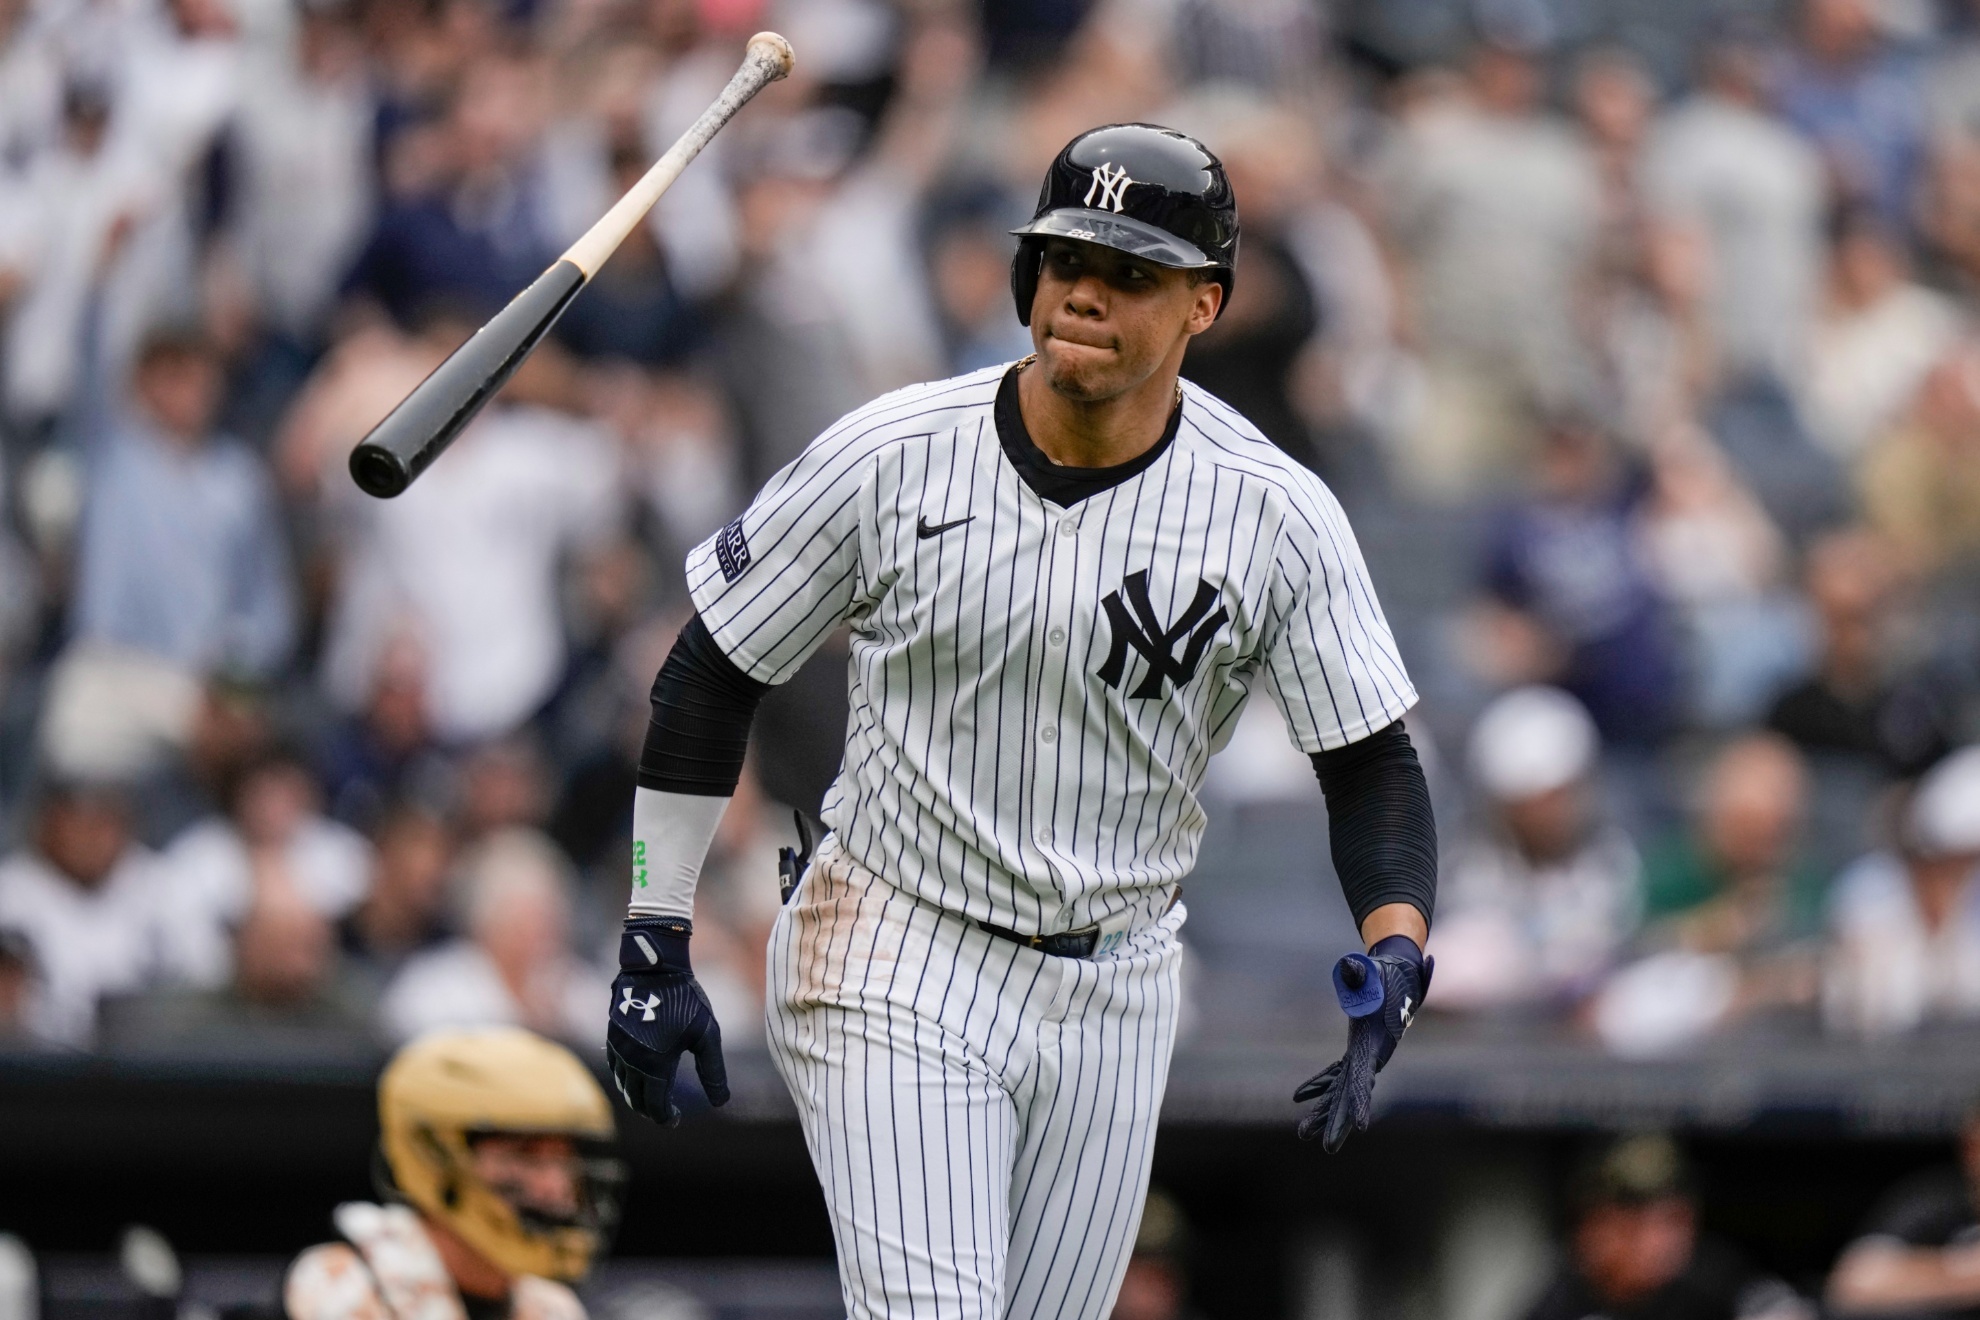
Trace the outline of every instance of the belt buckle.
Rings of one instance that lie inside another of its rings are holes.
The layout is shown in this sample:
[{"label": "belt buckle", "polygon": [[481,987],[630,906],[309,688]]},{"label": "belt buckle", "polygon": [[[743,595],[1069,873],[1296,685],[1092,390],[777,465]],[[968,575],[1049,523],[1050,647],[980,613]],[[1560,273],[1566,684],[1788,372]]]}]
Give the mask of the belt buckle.
[{"label": "belt buckle", "polygon": [[[1084,960],[1092,958],[1098,949],[1100,928],[1097,924],[1038,938],[1065,950],[1060,955]],[[1085,947],[1077,952],[1065,947],[1075,941],[1083,941]]]}]

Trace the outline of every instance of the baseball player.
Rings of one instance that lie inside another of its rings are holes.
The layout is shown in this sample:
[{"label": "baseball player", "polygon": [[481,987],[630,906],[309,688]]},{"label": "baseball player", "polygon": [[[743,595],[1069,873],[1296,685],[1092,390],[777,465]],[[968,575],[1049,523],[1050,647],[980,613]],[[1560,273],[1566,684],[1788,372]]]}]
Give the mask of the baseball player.
[{"label": "baseball player", "polygon": [[843,419],[768,483],[747,511],[690,554],[687,571],[697,609],[656,679],[636,798],[633,894],[607,1033],[612,1072],[631,1107],[669,1123],[679,1054],[690,1050],[711,1103],[728,1098],[718,1028],[689,967],[695,875],[740,771],[753,707],[839,625],[851,627],[850,713],[843,767],[821,811],[829,831],[772,931],[767,1034],[826,1194],[850,1316],[1105,1317],[1136,1236],[1176,1024],[1180,882],[1192,868],[1206,819],[1197,792],[1253,690],[1263,689],[1317,768],[1329,807],[1335,865],[1369,951],[1341,958],[1333,977],[1351,1025],[1346,1055],[1296,1093],[1317,1103],[1300,1127],[1333,1149],[1368,1121],[1371,1086],[1428,988],[1425,942],[1437,867],[1427,788],[1400,718],[1416,700],[1342,511],[1328,490],[1228,406],[1178,378],[1188,341],[1213,324],[1231,292],[1239,232],[1233,194],[1218,159],[1188,136],[1138,123],[1083,133],[1055,159],[1013,264],[1013,294],[1037,352],[1023,361],[888,394]]},{"label": "baseball player", "polygon": [[516,1027],[431,1032],[400,1049],[378,1083],[384,1204],[348,1203],[333,1215],[344,1241],[312,1247],[295,1260],[285,1280],[283,1302],[287,1320],[585,1320],[585,1309],[565,1282],[583,1276],[616,1223],[619,1164],[593,1150],[615,1136],[607,1095],[571,1051]]}]

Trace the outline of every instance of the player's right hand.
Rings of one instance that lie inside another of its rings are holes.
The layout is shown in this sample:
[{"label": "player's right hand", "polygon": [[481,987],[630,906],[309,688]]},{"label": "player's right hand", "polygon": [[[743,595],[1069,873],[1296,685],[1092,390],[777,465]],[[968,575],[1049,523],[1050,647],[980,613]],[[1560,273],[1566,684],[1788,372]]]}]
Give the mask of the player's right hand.
[{"label": "player's right hand", "polygon": [[682,1114],[672,1097],[674,1080],[682,1051],[692,1052],[703,1091],[712,1105],[721,1106],[730,1099],[719,1028],[706,995],[693,975],[688,952],[691,922],[674,918],[640,917],[627,920],[620,944],[620,973],[613,984],[606,1048],[613,1079],[628,1106],[665,1126],[677,1125]]}]

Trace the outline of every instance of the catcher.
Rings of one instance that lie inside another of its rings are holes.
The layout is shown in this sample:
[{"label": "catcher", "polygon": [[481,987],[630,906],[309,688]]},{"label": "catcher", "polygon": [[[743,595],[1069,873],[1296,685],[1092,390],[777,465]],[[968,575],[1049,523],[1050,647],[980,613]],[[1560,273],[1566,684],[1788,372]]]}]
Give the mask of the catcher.
[{"label": "catcher", "polygon": [[585,1275],[616,1222],[622,1167],[603,1152],[616,1135],[611,1109],[599,1085],[570,1051],[519,1028],[435,1031],[406,1045],[390,1062],[379,1080],[380,1152],[377,1175],[384,1204],[346,1203],[332,1216],[343,1241],[311,1247],[287,1272],[283,1301],[289,1320],[584,1320],[585,1309],[567,1283]]}]

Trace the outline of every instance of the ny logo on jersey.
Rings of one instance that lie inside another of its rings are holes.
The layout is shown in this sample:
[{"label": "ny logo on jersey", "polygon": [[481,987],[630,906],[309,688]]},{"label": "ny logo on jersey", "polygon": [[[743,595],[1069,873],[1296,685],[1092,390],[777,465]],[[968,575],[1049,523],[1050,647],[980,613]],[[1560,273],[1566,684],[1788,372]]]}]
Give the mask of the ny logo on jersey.
[{"label": "ny logo on jersey", "polygon": [[1110,207],[1113,212],[1120,213],[1124,206],[1126,188],[1136,182],[1130,178],[1122,166],[1108,162],[1092,172],[1092,178],[1082,203],[1088,207],[1103,208]]},{"label": "ny logo on jersey", "polygon": [[632,986],[623,986],[622,991],[622,1000],[618,1007],[622,1014],[630,1017],[636,1011],[643,1010],[643,1021],[651,1022],[656,1020],[655,1011],[662,1001],[658,995],[650,992],[643,1003],[636,998]]},{"label": "ny logo on jersey", "polygon": [[[1179,688],[1193,679],[1204,652],[1220,627],[1229,619],[1228,609],[1219,607],[1212,616],[1208,613],[1220,596],[1216,588],[1201,579],[1195,597],[1172,624],[1165,625],[1157,618],[1149,596],[1147,570],[1127,575],[1120,590],[1111,593],[1101,601],[1111,629],[1110,651],[1095,676],[1112,688],[1121,686],[1130,647],[1147,661],[1148,673],[1129,695],[1133,699],[1160,697],[1165,677]],[[1180,657],[1175,655],[1175,646],[1186,637],[1187,642]]]}]

